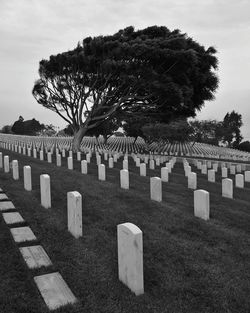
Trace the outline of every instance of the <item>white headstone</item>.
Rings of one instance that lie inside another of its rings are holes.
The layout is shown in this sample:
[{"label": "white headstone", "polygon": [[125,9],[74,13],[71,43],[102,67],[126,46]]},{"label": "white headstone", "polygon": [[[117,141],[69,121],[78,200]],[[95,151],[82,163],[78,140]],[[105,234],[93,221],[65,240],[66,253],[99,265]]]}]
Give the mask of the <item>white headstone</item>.
[{"label": "white headstone", "polygon": [[114,160],[111,156],[111,158],[109,158],[109,168],[113,168],[114,166]]},{"label": "white headstone", "polygon": [[3,168],[3,156],[1,151],[0,154],[0,168]]},{"label": "white headstone", "polygon": [[236,171],[236,169],[234,165],[231,165],[230,168],[230,173],[231,175],[235,175]]},{"label": "white headstone", "polygon": [[221,171],[222,169],[222,178],[227,178],[228,176],[228,169],[226,167],[222,167]]},{"label": "white headstone", "polygon": [[34,246],[23,247],[19,248],[19,250],[23,257],[29,269],[39,268],[43,266],[47,267],[52,265],[52,263],[50,259],[45,251],[42,246],[38,245],[34,245]]},{"label": "white headstone", "polygon": [[23,167],[24,183],[24,189],[28,191],[31,191],[32,189],[32,184],[31,171],[31,167],[29,166],[25,166]]},{"label": "white headstone", "polygon": [[236,174],[235,179],[235,186],[238,188],[244,188],[244,175],[242,174]]},{"label": "white headstone", "polygon": [[152,160],[150,160],[149,164],[149,168],[153,170],[155,169],[155,162],[152,158]]},{"label": "white headstone", "polygon": [[129,171],[124,169],[122,170],[120,170],[120,185],[122,189],[129,189]]},{"label": "white headstone", "polygon": [[71,234],[76,238],[78,238],[82,236],[82,197],[80,193],[76,191],[72,191],[74,192],[68,192],[67,195],[67,202],[68,222],[68,229]]},{"label": "white headstone", "polygon": [[9,160],[9,156],[4,156],[4,171],[5,173],[9,173],[10,169]]},{"label": "white headstone", "polygon": [[104,181],[106,180],[106,176],[105,165],[103,164],[99,164],[98,167],[98,179]]},{"label": "white headstone", "polygon": [[91,161],[91,156],[88,152],[88,154],[86,154],[86,159],[87,163],[90,163]]},{"label": "white headstone", "polygon": [[60,308],[60,307],[68,304],[72,304],[77,302],[77,300],[63,279],[59,272],[55,272],[57,273],[52,273],[34,277],[34,280],[46,304],[50,310],[54,310]]},{"label": "white headstone", "polygon": [[140,295],[144,293],[143,265],[143,250],[142,231],[135,225],[131,223],[125,223],[117,226],[118,250],[118,264],[119,280],[123,282],[129,289],[137,295]]},{"label": "white headstone", "polygon": [[150,180],[150,196],[151,200],[158,201],[156,202],[161,202],[162,200],[162,182],[160,178],[158,177],[151,177]]},{"label": "white headstone", "polygon": [[145,163],[141,163],[140,166],[140,176],[146,176],[146,164]]},{"label": "white headstone", "polygon": [[162,182],[168,182],[169,181],[168,168],[166,167],[162,167],[161,170],[161,178]]},{"label": "white headstone", "polygon": [[14,180],[18,180],[19,178],[19,171],[18,162],[17,160],[13,160],[12,163],[13,178]]},{"label": "white headstone", "polygon": [[245,178],[245,182],[250,182],[250,171],[245,171],[244,174]]},{"label": "white headstone", "polygon": [[81,163],[81,173],[83,174],[87,174],[88,170],[88,164],[87,160],[82,160]]},{"label": "white headstone", "polygon": [[231,198],[233,198],[233,183],[232,179],[231,179],[226,178],[222,180],[222,197]]},{"label": "white headstone", "polygon": [[215,182],[215,170],[211,169],[209,170],[208,171],[208,181],[211,182]]},{"label": "white headstone", "polygon": [[51,208],[51,195],[50,180],[50,176],[46,174],[42,174],[44,175],[40,175],[40,188],[41,200],[41,204],[45,209]]},{"label": "white headstone", "polygon": [[124,159],[123,162],[123,169],[129,170],[128,169],[128,160]]},{"label": "white headstone", "polygon": [[138,157],[137,156],[135,160],[136,162],[136,167],[140,167],[140,158]]},{"label": "white headstone", "polygon": [[52,155],[49,151],[47,154],[47,159],[48,163],[52,163]]},{"label": "white headstone", "polygon": [[36,158],[37,158],[37,151],[34,147],[33,152],[33,157]]},{"label": "white headstone", "polygon": [[44,154],[43,150],[40,150],[40,160],[43,161],[44,159]]},{"label": "white headstone", "polygon": [[209,200],[209,192],[208,192],[204,190],[195,190],[194,193],[194,214],[195,216],[205,220],[208,220],[209,218],[210,205]]},{"label": "white headstone", "polygon": [[80,161],[81,161],[81,152],[79,150],[77,153],[77,160]]},{"label": "white headstone", "polygon": [[56,165],[59,167],[61,167],[61,155],[58,153],[56,156]]},{"label": "white headstone", "polygon": [[242,172],[242,168],[241,164],[237,164],[236,167],[236,171],[237,173],[241,173]]},{"label": "white headstone", "polygon": [[207,165],[205,164],[203,164],[201,170],[202,175],[203,174],[207,174]]},{"label": "white headstone", "polygon": [[197,174],[194,172],[190,172],[188,176],[188,187],[189,189],[193,189],[193,190],[197,189]]},{"label": "white headstone", "polygon": [[67,159],[68,169],[73,170],[73,157],[69,156]]}]

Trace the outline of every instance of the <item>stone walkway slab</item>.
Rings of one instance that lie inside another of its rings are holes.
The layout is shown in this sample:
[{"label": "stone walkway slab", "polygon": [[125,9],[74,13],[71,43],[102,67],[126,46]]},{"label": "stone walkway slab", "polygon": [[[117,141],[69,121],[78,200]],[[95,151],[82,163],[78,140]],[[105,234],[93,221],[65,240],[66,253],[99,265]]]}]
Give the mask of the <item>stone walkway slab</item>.
[{"label": "stone walkway slab", "polygon": [[52,263],[49,257],[41,245],[36,245],[36,246],[24,247],[19,248],[20,251],[27,265],[30,269],[39,268],[43,266],[48,266],[52,265]]},{"label": "stone walkway slab", "polygon": [[52,273],[34,277],[34,280],[45,302],[50,310],[53,310],[67,304],[72,304],[76,302],[77,300],[63,279],[59,272],[54,272],[56,273]]},{"label": "stone walkway slab", "polygon": [[19,228],[14,228],[10,229],[11,232],[15,242],[17,243],[21,243],[22,242],[36,240],[36,238],[34,234],[30,228],[28,227],[17,227]]},{"label": "stone walkway slab", "polygon": [[10,213],[4,213],[2,214],[4,219],[6,223],[6,224],[10,225],[9,224],[21,223],[25,221],[24,220],[21,215],[17,212],[12,212]]},{"label": "stone walkway slab", "polygon": [[2,193],[0,193],[0,200],[7,200],[8,198],[6,194]]},{"label": "stone walkway slab", "polygon": [[10,201],[3,201],[5,202],[0,202],[0,211],[5,211],[11,209],[15,209],[15,208],[12,202]]}]

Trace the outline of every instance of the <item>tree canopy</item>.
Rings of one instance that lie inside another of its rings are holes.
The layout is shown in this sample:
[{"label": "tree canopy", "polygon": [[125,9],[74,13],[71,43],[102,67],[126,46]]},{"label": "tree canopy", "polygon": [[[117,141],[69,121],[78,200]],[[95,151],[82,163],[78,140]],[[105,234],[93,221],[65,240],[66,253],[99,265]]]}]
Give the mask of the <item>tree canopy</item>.
[{"label": "tree canopy", "polygon": [[21,115],[18,120],[14,122],[13,126],[12,127],[12,131],[14,134],[25,135],[35,135],[44,128],[44,124],[40,124],[40,122],[33,118],[34,119],[24,121],[23,117]]},{"label": "tree canopy", "polygon": [[87,131],[93,129],[116,114],[130,113],[134,116],[148,116],[158,122],[166,122],[180,116],[184,117],[195,116],[196,110],[201,108],[205,100],[210,100],[214,98],[214,93],[218,85],[218,80],[214,71],[217,67],[216,50],[212,47],[206,48],[178,30],[171,31],[166,27],[153,26],[144,29],[135,31],[133,27],[128,27],[112,35],[106,36],[86,37],[75,49],[52,56],[47,60],[40,61],[39,72],[40,78],[36,81],[32,92],[38,103],[60,115],[68,123],[72,125],[75,134],[74,143],[75,149],[79,148],[81,139]]}]

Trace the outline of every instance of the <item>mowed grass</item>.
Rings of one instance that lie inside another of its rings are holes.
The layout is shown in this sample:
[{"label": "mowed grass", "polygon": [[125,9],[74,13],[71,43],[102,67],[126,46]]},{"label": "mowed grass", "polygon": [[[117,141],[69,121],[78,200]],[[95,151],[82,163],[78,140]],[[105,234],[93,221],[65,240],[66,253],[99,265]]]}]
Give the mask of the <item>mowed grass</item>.
[{"label": "mowed grass", "polygon": [[[99,312],[150,313],[172,312],[250,312],[250,184],[245,185],[244,190],[234,189],[234,200],[221,197],[221,174],[216,174],[216,183],[208,183],[205,175],[198,174],[198,188],[210,191],[210,220],[206,222],[193,216],[193,191],[188,189],[182,164],[177,162],[168,183],[163,183],[163,203],[156,203],[149,199],[149,176],[160,176],[160,166],[155,170],[147,170],[147,177],[140,177],[132,159],[129,160],[130,180],[130,190],[122,190],[119,186],[119,172],[122,167],[122,159],[118,160],[114,169],[109,169],[106,162],[106,182],[98,181],[96,163],[93,155],[88,176],[80,173],[80,162],[74,160],[74,171],[68,170],[65,158],[61,168],[56,167],[54,156],[52,164],[2,149],[3,155],[9,155],[11,160],[18,159],[20,171],[20,181],[13,181],[11,173],[0,172],[0,186],[7,194],[33,231],[53,262],[53,267],[34,271],[28,270],[19,253],[17,245],[12,240],[8,227],[0,217],[0,312],[33,312],[44,313],[49,312],[33,282],[33,276],[49,272],[59,271],[78,300],[78,304],[64,307],[55,312]],[[125,222],[135,223],[143,232],[145,294],[137,297],[118,280],[117,257],[117,225]],[[76,239],[67,231],[67,195],[68,191],[79,191],[83,197],[83,237]],[[40,174],[49,174],[51,178],[52,208],[47,210],[40,205]],[[23,189],[23,165],[31,165],[32,171],[33,191],[28,192]]]}]

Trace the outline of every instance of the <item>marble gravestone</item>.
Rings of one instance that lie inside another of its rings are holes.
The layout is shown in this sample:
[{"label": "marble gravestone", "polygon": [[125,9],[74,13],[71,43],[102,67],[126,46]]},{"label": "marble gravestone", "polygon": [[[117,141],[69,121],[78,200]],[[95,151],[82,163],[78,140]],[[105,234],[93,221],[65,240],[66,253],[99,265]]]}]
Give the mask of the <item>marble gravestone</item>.
[{"label": "marble gravestone", "polygon": [[137,295],[140,295],[144,293],[143,263],[143,250],[142,231],[135,225],[131,223],[124,223],[117,226],[118,252],[118,268],[119,280],[125,284],[129,289]]},{"label": "marble gravestone", "polygon": [[194,214],[195,216],[205,220],[209,220],[210,205],[209,200],[209,192],[208,192],[204,190],[195,190],[194,193]]},{"label": "marble gravestone", "polygon": [[67,193],[67,202],[68,222],[68,231],[76,238],[78,238],[82,236],[82,197],[80,193],[76,191],[72,191]]}]

